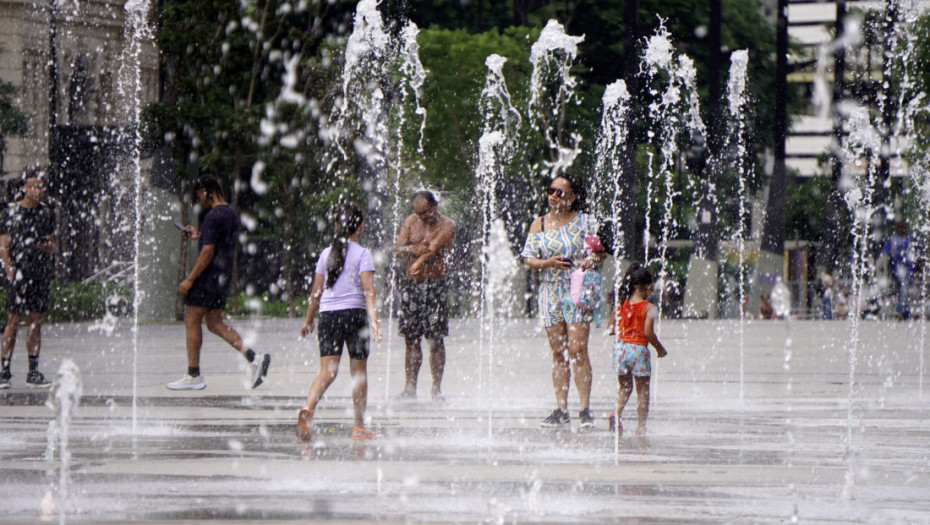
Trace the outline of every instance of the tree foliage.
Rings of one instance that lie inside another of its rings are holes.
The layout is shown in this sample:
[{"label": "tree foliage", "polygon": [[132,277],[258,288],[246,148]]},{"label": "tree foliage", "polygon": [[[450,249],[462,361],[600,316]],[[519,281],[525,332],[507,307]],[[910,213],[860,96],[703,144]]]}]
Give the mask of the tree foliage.
[{"label": "tree foliage", "polygon": [[[372,198],[364,179],[364,167],[353,150],[333,167],[332,144],[327,137],[342,94],[341,78],[347,34],[351,31],[355,0],[339,0],[292,4],[284,0],[172,0],[161,5],[157,35],[166,80],[161,101],[146,108],[147,138],[152,146],[172,149],[177,181],[183,182],[196,172],[209,172],[226,179],[236,191],[253,236],[281,240],[284,251],[293,257],[291,274],[305,273],[318,249],[326,244],[325,212],[338,200]],[[493,53],[508,58],[503,71],[516,108],[525,113],[529,97],[530,49],[548,18],[559,18],[570,35],[586,35],[572,72],[578,79],[578,100],[565,109],[564,128],[583,137],[575,171],[590,172],[594,163],[593,146],[605,86],[623,76],[624,0],[494,1],[425,0],[421,2],[382,2],[379,6],[391,31],[397,31],[408,18],[422,27],[418,39],[420,58],[428,74],[420,98],[427,114],[422,154],[418,150],[419,133],[409,121],[401,132],[406,141],[402,163],[403,188],[424,185],[449,193],[466,218],[473,203],[478,145],[482,120],[478,101],[488,71],[484,60]],[[760,1],[725,0],[723,44],[729,50],[750,49],[750,90],[754,97],[753,127],[757,150],[769,142],[774,29],[762,16]],[[680,51],[693,57],[698,68],[698,86],[706,86],[706,45],[701,29],[707,26],[707,5],[697,0],[641,0],[640,9],[641,37],[646,37],[664,17]],[[541,211],[542,199],[536,197],[542,182],[529,169],[548,154],[542,137],[534,136],[524,119],[519,152],[505,171],[505,200],[514,202],[526,219]],[[648,100],[640,98],[638,112]]]},{"label": "tree foliage", "polygon": [[3,175],[3,163],[6,147],[6,138],[10,136],[17,136],[25,134],[28,128],[28,117],[15,103],[14,99],[20,89],[14,85],[0,79],[0,175]]},{"label": "tree foliage", "polygon": [[[429,30],[423,32],[424,62],[432,72],[427,84],[440,83],[442,89],[432,88],[429,128],[442,134],[444,151],[426,153],[441,158],[442,171],[448,177],[449,169],[462,172],[454,180],[466,182],[472,170],[467,160],[474,159],[475,141],[480,132],[477,119],[463,121],[476,105],[468,99],[477,94],[484,71],[468,64],[480,64],[482,57],[494,52],[510,57],[507,67],[520,67],[520,74],[507,82],[516,100],[526,96],[530,65],[526,60],[514,62],[512,54],[484,47],[488,44],[503,46],[503,42],[488,42],[488,35],[507,35],[507,31],[467,34],[465,29],[437,32],[439,25],[470,29],[476,26],[475,18],[448,18],[447,11],[457,9],[458,2],[435,0],[414,5],[409,9],[411,18],[431,21]],[[589,174],[594,166],[593,142],[599,120],[601,101],[605,86],[625,76],[623,68],[625,22],[623,15],[625,0],[575,0],[558,2],[542,2],[529,18],[531,27],[541,28],[550,17],[564,22],[567,33],[586,37],[579,47],[579,59],[573,71],[579,77],[579,102],[568,109],[572,129],[583,136],[582,153],[576,162],[575,170]],[[723,6],[722,41],[725,51],[748,49],[750,53],[747,91],[751,94],[750,145],[754,159],[772,141],[775,28],[764,18],[760,1],[726,0]],[[640,0],[639,46],[663,19],[673,37],[676,49],[692,58],[697,68],[699,94],[703,102],[707,100],[706,32],[709,21],[708,3],[698,0]],[[739,184],[731,170],[721,182],[723,227],[732,229],[736,206],[733,189]],[[638,202],[645,203],[645,155],[638,155]],[[679,224],[687,225],[693,212],[686,186],[681,186],[686,196],[676,213],[680,213]],[[650,102],[644,93],[634,93],[637,121],[642,122],[643,107]],[[641,144],[647,142],[646,127],[634,128]],[[728,70],[726,60],[721,73],[725,84]],[[536,38],[527,34],[526,51]],[[540,154],[525,147],[524,152],[529,157]],[[687,237],[689,233],[686,228],[676,234]],[[794,108],[798,107],[797,94],[793,92]],[[467,51],[460,46],[466,42],[472,49]],[[705,105],[704,122],[710,119]],[[463,54],[474,56],[471,60],[463,60]],[[531,163],[533,158],[522,158],[523,163]],[[444,35],[431,42],[432,35]],[[758,178],[750,187],[758,188]],[[501,2],[512,8],[514,2]]]}]

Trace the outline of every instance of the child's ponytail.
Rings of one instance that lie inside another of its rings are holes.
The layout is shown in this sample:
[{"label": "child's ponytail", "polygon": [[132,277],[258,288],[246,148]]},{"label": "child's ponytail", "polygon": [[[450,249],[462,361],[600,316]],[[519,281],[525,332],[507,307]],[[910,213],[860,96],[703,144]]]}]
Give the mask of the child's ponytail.
[{"label": "child's ponytail", "polygon": [[632,295],[633,289],[631,286],[631,276],[634,271],[642,267],[641,264],[634,262],[628,268],[624,274],[617,292],[617,304],[622,305]]},{"label": "child's ponytail", "polygon": [[631,297],[634,291],[641,287],[648,286],[654,283],[654,277],[648,268],[639,263],[633,262],[624,274],[617,292],[617,304],[621,305]]},{"label": "child's ponytail", "polygon": [[332,288],[343,270],[348,248],[348,238],[356,232],[364,220],[364,213],[360,207],[352,203],[347,203],[334,210],[332,220],[334,228],[334,235],[329,256],[326,267],[326,288]]}]

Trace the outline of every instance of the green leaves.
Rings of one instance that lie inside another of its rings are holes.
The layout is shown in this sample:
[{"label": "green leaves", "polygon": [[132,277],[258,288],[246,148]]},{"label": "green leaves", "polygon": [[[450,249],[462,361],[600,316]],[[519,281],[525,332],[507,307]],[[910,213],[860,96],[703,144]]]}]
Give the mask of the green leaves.
[{"label": "green leaves", "polygon": [[446,190],[470,191],[473,186],[482,117],[479,113],[479,96],[487,76],[486,57],[495,53],[508,59],[503,70],[515,107],[526,108],[530,75],[529,50],[539,31],[520,27],[512,27],[500,32],[496,29],[472,35],[464,30],[430,29],[421,31],[419,40],[421,61],[429,73],[424,88],[424,100],[428,116],[425,132],[423,163],[426,169],[425,179],[433,186]]},{"label": "green leaves", "polygon": [[21,135],[25,134],[28,128],[28,116],[18,107],[14,103],[14,97],[19,93],[20,88],[10,83],[0,80],[0,175],[3,171],[3,161],[5,150],[7,136]]}]

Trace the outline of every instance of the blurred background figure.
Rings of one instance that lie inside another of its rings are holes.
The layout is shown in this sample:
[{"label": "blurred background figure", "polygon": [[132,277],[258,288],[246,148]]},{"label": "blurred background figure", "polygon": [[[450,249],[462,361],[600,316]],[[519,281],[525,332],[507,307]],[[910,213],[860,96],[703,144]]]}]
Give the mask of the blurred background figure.
[{"label": "blurred background figure", "polygon": [[910,284],[913,278],[915,259],[915,242],[908,232],[907,224],[901,220],[896,223],[895,232],[884,244],[879,261],[879,268],[887,268],[891,276],[894,287],[893,291],[897,294],[896,312],[904,321],[910,317],[909,300],[909,292]]}]

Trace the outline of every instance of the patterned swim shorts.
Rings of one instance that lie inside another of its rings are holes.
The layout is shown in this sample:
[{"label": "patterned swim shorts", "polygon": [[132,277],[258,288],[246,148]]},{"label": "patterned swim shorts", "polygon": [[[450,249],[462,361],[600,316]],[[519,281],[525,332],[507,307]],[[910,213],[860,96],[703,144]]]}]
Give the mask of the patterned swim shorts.
[{"label": "patterned swim shorts", "polygon": [[614,344],[612,355],[612,361],[615,372],[618,376],[631,374],[637,377],[651,377],[651,357],[647,347],[622,341],[619,341]]},{"label": "patterned swim shorts", "polygon": [[433,281],[419,282],[405,279],[401,287],[401,309],[399,321],[399,332],[406,338],[426,337],[428,339],[440,339],[448,335],[447,290],[447,285],[445,281]]}]

